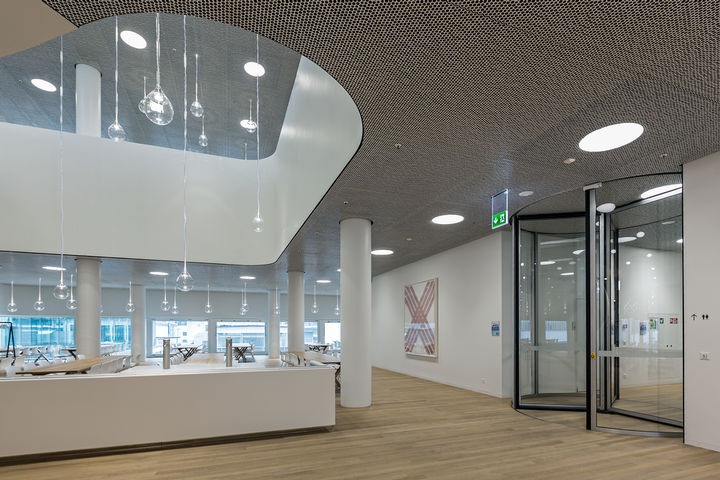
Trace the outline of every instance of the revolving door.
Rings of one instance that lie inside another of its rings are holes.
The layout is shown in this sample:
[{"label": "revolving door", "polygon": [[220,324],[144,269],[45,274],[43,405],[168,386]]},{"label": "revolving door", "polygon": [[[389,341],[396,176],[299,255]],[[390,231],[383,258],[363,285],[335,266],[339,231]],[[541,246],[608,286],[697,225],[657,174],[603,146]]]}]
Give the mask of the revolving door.
[{"label": "revolving door", "polygon": [[[515,263],[515,389],[513,405],[517,408],[584,412],[586,428],[623,433],[664,436],[681,435],[683,422],[682,211],[681,179],[679,173],[622,180],[595,185],[583,191],[571,192],[551,202],[540,203],[514,217]],[[582,206],[585,210],[572,213],[539,213],[545,209],[557,209],[557,205]]]}]

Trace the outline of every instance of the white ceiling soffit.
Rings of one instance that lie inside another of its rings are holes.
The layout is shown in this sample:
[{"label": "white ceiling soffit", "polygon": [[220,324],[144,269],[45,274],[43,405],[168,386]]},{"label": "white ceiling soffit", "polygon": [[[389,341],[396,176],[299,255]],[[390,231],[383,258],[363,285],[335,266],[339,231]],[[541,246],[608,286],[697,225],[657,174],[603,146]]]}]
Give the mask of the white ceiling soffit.
[{"label": "white ceiling soffit", "polygon": [[[358,149],[362,136],[362,123],[358,109],[346,91],[329,75],[308,59],[301,58],[276,152],[260,162],[261,190],[261,211],[266,226],[262,233],[252,232],[251,221],[256,211],[255,162],[188,152],[188,262],[255,265],[274,263]],[[64,133],[65,203],[65,253],[74,255],[183,261],[183,153],[178,150]],[[0,213],[0,223],[9,227],[0,238],[0,250],[43,253],[59,253],[59,135],[57,131],[0,123],[0,143],[3,147],[0,163],[0,200],[5,206]]]}]

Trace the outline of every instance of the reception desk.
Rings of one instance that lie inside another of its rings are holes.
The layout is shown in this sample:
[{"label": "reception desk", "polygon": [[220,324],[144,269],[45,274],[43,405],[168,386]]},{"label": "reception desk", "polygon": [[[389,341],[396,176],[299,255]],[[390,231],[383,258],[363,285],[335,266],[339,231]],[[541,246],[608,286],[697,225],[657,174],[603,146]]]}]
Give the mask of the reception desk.
[{"label": "reception desk", "polygon": [[115,451],[161,448],[187,443],[187,445],[237,440],[242,437],[266,433],[329,427],[335,424],[335,404],[334,371],[329,368],[298,368],[251,369],[231,368],[184,371],[180,368],[133,375],[71,375],[52,378],[19,378],[0,381],[0,397],[2,401],[3,433],[0,437],[0,464],[24,459],[16,457],[29,455],[51,458]]}]

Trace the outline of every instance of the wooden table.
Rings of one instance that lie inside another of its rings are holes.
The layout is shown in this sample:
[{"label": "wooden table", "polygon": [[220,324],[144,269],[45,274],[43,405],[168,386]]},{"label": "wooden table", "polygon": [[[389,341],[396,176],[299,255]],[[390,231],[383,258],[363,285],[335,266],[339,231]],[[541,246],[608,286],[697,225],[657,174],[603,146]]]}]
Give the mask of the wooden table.
[{"label": "wooden table", "polygon": [[241,344],[233,345],[233,355],[236,360],[239,361],[247,362],[247,359],[245,355],[247,351],[251,348],[252,344],[243,343],[245,344]]},{"label": "wooden table", "polygon": [[310,351],[325,353],[329,348],[331,344],[306,344],[306,345]]},{"label": "wooden table", "polygon": [[340,388],[341,384],[340,383],[341,357],[338,357],[318,352],[308,351],[303,353],[303,356],[306,361],[316,361],[328,365],[335,365],[339,366],[335,369],[335,379],[336,387]]},{"label": "wooden table", "polygon": [[196,345],[190,345],[186,346],[181,346],[173,347],[180,352],[183,357],[183,361],[185,361],[189,358],[200,349],[200,346]]},{"label": "wooden table", "polygon": [[63,348],[62,350],[66,351],[76,360],[78,359],[77,352],[77,348],[73,347],[69,347],[67,348]]},{"label": "wooden table", "polygon": [[87,373],[88,370],[95,365],[114,361],[119,357],[101,356],[95,356],[64,363],[55,364],[16,372],[19,375],[43,375],[60,373],[73,374]]}]

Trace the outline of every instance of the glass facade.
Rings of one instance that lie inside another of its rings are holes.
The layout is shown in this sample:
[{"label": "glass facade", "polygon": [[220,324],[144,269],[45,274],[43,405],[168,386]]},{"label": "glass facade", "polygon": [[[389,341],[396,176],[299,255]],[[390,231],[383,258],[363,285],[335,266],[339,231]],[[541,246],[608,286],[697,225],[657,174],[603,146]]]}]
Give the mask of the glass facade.
[{"label": "glass facade", "polygon": [[129,353],[131,349],[131,319],[124,317],[101,317],[101,345],[115,345],[114,353]]},{"label": "glass facade", "polygon": [[217,321],[217,352],[225,352],[225,344],[227,336],[233,338],[233,344],[242,343],[248,343],[254,345],[254,353],[264,353],[267,351],[266,344],[265,322]]},{"label": "glass facade", "polygon": [[208,337],[208,321],[174,320],[162,320],[154,319],[151,321],[152,329],[150,337],[151,339],[151,355],[162,355],[162,340],[169,337],[172,345],[203,345],[206,352],[207,351]]},{"label": "glass facade", "polygon": [[[7,321],[12,322],[15,342],[16,346],[52,346],[56,345],[65,346],[75,346],[74,333],[75,319],[71,317],[0,317],[0,321]],[[2,329],[0,332],[0,345],[4,348],[7,346],[9,329]]]}]

